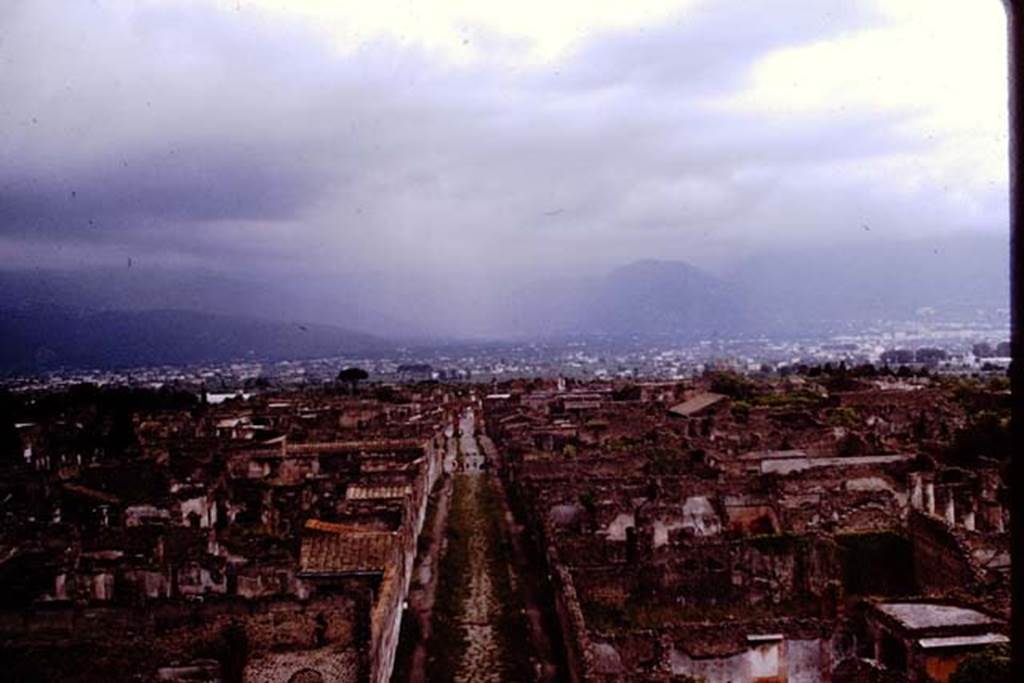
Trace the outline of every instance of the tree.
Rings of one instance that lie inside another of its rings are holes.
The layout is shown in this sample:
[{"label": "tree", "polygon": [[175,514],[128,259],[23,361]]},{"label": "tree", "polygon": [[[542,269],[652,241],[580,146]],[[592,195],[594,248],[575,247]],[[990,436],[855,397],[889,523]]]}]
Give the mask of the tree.
[{"label": "tree", "polygon": [[948,354],[944,349],[926,347],[915,350],[915,361],[933,367],[948,359]]},{"label": "tree", "polygon": [[357,367],[349,367],[340,371],[337,376],[337,381],[348,385],[351,393],[356,393],[357,387],[359,382],[368,379],[369,375],[364,369]]},{"label": "tree", "polygon": [[950,683],[1007,683],[1011,680],[1010,673],[1010,653],[1007,646],[995,646],[968,656],[960,663],[949,679]]},{"label": "tree", "polygon": [[756,387],[754,383],[745,377],[734,372],[726,371],[710,372],[710,387],[713,392],[723,394],[735,400],[749,400],[754,396]]},{"label": "tree", "polygon": [[267,389],[271,387],[269,379],[262,375],[254,378],[247,378],[244,383],[243,386],[245,390]]},{"label": "tree", "polygon": [[880,358],[883,363],[887,365],[903,365],[915,362],[915,351],[908,349],[892,349],[886,351],[881,354]]},{"label": "tree", "polygon": [[966,464],[976,463],[979,456],[1008,461],[1013,451],[1009,420],[994,411],[979,411],[964,428],[957,431],[948,450],[949,458],[957,463]]},{"label": "tree", "polygon": [[849,433],[842,437],[836,444],[836,452],[839,457],[855,457],[864,455],[867,450],[867,445],[859,435],[853,433]]}]

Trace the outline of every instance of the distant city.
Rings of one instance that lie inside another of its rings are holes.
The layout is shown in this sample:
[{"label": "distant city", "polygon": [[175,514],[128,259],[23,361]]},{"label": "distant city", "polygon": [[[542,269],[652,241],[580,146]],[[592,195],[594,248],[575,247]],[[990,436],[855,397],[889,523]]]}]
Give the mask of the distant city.
[{"label": "distant city", "polygon": [[710,369],[729,369],[745,373],[779,373],[806,365],[834,364],[924,367],[933,372],[947,374],[1005,373],[1009,363],[1008,323],[940,323],[910,322],[882,324],[854,333],[787,339],[760,338],[711,339],[683,345],[652,341],[599,338],[528,343],[500,342],[412,346],[378,353],[275,361],[241,360],[203,364],[144,366],[115,369],[64,369],[0,376],[0,385],[16,390],[54,388],[81,383],[159,387],[164,385],[204,387],[213,392],[244,389],[259,380],[281,386],[320,384],[333,381],[340,367],[364,367],[376,381],[421,381],[428,380],[485,382],[524,377],[595,379],[681,379],[694,377]]}]

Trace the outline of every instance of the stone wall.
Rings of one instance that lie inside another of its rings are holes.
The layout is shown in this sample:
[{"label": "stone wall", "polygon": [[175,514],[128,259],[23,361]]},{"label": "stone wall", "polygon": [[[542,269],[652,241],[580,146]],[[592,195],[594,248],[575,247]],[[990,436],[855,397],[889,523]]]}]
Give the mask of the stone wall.
[{"label": "stone wall", "polygon": [[922,591],[926,593],[939,593],[956,589],[965,589],[978,582],[978,576],[970,561],[970,554],[957,538],[950,526],[940,519],[914,510],[910,516],[908,526],[913,549],[915,574]]},{"label": "stone wall", "polygon": [[548,546],[544,555],[555,598],[555,610],[566,649],[565,655],[570,682],[575,683],[591,680],[593,662],[590,644],[582,611],[574,584],[571,572],[560,563],[556,549],[552,546]]},{"label": "stone wall", "polygon": [[361,658],[355,648],[342,648],[331,647],[313,650],[267,653],[252,659],[246,668],[244,679],[245,683],[356,683],[364,679],[361,667]]},{"label": "stone wall", "polygon": [[418,475],[414,483],[412,496],[408,503],[409,516],[402,525],[398,567],[388,567],[381,583],[381,589],[371,616],[372,649],[370,655],[370,680],[374,683],[387,683],[390,679],[397,650],[405,602],[408,596],[419,538],[425,519],[430,495],[443,471],[444,439],[431,438],[424,444],[423,455],[419,462]]},{"label": "stone wall", "polygon": [[782,535],[747,538],[741,541],[695,540],[659,548],[648,561],[591,567],[578,567],[574,570],[576,586],[585,601],[595,600],[620,607],[628,601],[635,603],[670,601],[681,606],[740,604],[744,605],[775,604],[796,600],[813,599],[822,595],[832,577],[842,575],[835,546],[830,540],[812,535],[804,536]]},{"label": "stone wall", "polygon": [[360,616],[368,611],[368,599],[358,599],[359,591],[354,589],[347,595],[317,596],[305,602],[287,599],[243,601],[234,600],[200,603],[151,603],[145,608],[90,607],[84,608],[71,605],[46,605],[18,613],[0,612],[0,638],[16,648],[18,643],[44,646],[56,656],[86,646],[99,658],[132,652],[131,660],[125,660],[125,674],[151,672],[160,666],[186,663],[198,657],[217,657],[225,631],[236,624],[244,629],[250,661],[285,651],[299,654],[329,645],[332,650],[365,650],[368,638]]}]

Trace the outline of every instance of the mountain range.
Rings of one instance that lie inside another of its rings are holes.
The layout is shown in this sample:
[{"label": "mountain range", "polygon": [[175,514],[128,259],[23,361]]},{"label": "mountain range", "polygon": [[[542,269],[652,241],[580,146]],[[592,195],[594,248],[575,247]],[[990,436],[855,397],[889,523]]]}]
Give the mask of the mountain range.
[{"label": "mountain range", "polygon": [[638,261],[596,278],[551,281],[520,292],[514,299],[516,327],[525,336],[547,336],[600,334],[618,337],[661,338],[683,341],[716,336],[763,334],[779,335],[820,334],[883,322],[923,319],[957,322],[1002,320],[1009,305],[1008,245],[1004,239],[987,237],[887,244],[883,249],[860,245],[828,249],[780,249],[756,254],[715,275],[681,261],[653,260]]},{"label": "mountain range", "polygon": [[[479,304],[494,308],[503,325],[494,329],[491,339],[550,339],[595,336],[685,342],[712,337],[755,335],[800,336],[833,332],[888,321],[1002,321],[1008,308],[1008,244],[995,236],[886,244],[883,249],[864,244],[826,249],[780,249],[758,253],[714,274],[679,260],[641,260],[596,276],[571,276],[538,281]],[[123,366],[222,361],[241,358],[274,360],[382,352],[403,343],[460,339],[459,331],[430,330],[431,310],[424,300],[375,297],[373,283],[339,284],[336,289],[310,287],[308,298],[300,282],[291,291],[214,274],[138,274],[90,272],[47,273],[0,271],[0,369],[26,370],[63,366]],[[452,307],[444,301],[432,303],[440,310]]]}]

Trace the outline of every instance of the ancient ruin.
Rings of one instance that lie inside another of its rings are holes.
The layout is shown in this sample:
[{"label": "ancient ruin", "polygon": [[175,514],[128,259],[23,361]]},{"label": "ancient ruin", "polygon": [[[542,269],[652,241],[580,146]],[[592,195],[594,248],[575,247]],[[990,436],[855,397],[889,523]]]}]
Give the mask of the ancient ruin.
[{"label": "ancient ruin", "polygon": [[0,643],[15,680],[304,681],[675,681],[740,682],[947,681],[964,659],[1007,643],[1009,567],[1003,426],[1008,392],[997,382],[929,377],[859,376],[835,367],[825,372],[757,378],[716,371],[686,382],[523,380],[487,385],[437,383],[269,389],[221,401],[185,391],[79,388],[20,396],[16,452],[3,463]]}]

